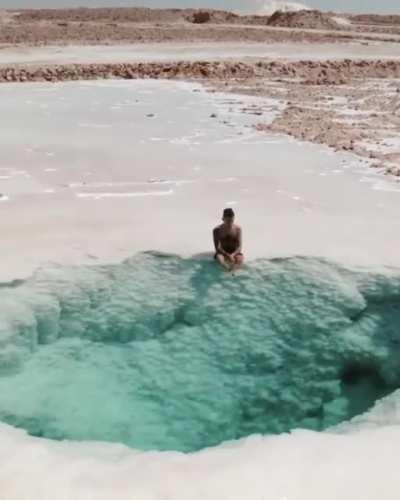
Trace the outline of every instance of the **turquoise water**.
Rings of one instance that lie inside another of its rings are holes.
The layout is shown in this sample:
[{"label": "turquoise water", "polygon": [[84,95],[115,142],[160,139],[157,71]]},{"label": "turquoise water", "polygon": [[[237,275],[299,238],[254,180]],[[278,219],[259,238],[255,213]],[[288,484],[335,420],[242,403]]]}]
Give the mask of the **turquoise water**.
[{"label": "turquoise water", "polygon": [[233,276],[222,271],[207,259],[189,259],[145,253],[117,265],[42,269],[27,281],[3,284],[0,289],[0,420],[25,429],[32,435],[60,439],[116,441],[140,449],[192,451],[256,433],[281,433],[298,427],[321,430],[366,411],[375,401],[400,386],[400,273],[353,272],[323,260],[299,258],[255,261]]}]

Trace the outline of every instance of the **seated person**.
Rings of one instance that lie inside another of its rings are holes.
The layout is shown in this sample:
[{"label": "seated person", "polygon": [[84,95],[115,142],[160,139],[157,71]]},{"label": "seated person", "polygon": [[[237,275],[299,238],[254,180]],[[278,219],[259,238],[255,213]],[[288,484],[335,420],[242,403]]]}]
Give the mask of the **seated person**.
[{"label": "seated person", "polygon": [[215,258],[226,270],[233,270],[239,267],[243,264],[244,258],[242,251],[242,228],[234,223],[235,213],[230,207],[223,210],[223,223],[212,230],[215,249]]}]

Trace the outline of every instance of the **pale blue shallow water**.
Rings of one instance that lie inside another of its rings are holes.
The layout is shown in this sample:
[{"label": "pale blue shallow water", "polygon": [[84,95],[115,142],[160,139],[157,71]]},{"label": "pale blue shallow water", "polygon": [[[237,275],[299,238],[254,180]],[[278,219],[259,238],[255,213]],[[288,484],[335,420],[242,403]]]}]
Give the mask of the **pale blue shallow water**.
[{"label": "pale blue shallow water", "polygon": [[366,411],[375,401],[400,386],[400,273],[351,271],[324,260],[299,258],[254,261],[234,276],[221,271],[209,260],[143,253],[117,265],[46,268],[25,281],[0,286],[0,420],[24,428],[33,435],[56,439],[97,440],[121,442],[140,449],[192,451],[255,433],[280,433],[299,427],[321,430]]}]

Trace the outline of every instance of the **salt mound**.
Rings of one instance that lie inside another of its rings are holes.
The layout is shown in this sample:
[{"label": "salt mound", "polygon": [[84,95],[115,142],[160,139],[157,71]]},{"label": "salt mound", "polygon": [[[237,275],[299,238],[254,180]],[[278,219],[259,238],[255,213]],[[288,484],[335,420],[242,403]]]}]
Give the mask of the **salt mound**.
[{"label": "salt mound", "polygon": [[[305,5],[301,3],[295,2],[288,2],[276,0],[267,0],[263,2],[260,10],[261,12],[270,15],[277,11],[286,12],[297,11],[308,10],[309,8]],[[261,2],[256,2],[259,3]]]},{"label": "salt mound", "polygon": [[320,29],[340,29],[341,25],[338,23],[328,14],[323,13],[317,10],[306,10],[286,12],[279,10],[274,13],[270,18],[268,24],[270,26],[275,26],[291,28]]}]

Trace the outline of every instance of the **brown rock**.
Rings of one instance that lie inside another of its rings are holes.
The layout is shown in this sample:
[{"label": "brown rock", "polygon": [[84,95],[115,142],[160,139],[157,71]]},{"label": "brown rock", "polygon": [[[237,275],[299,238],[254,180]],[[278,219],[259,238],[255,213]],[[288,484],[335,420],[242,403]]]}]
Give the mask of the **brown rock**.
[{"label": "brown rock", "polygon": [[194,12],[192,17],[191,22],[195,24],[203,24],[211,21],[211,16],[210,12],[206,11],[197,11],[199,12]]}]

